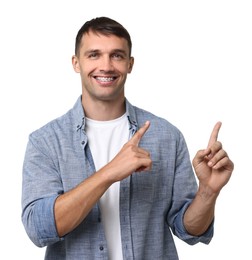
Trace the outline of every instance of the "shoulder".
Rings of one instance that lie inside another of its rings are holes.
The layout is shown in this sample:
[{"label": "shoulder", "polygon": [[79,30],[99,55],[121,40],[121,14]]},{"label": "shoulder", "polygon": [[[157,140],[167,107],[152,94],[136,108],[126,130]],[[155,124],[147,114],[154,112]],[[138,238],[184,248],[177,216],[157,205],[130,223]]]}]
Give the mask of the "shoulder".
[{"label": "shoulder", "polygon": [[71,122],[71,115],[70,117],[71,112],[69,110],[67,113],[61,116],[50,121],[44,125],[37,129],[32,132],[31,133],[30,135],[35,137],[36,136],[46,135],[50,135],[50,134],[58,131],[59,130],[67,129],[68,127],[68,126],[72,125]]},{"label": "shoulder", "polygon": [[72,140],[77,128],[75,122],[72,109],[71,109],[64,114],[54,119],[53,119],[44,125],[30,133],[29,138],[29,143],[30,143],[35,147],[40,150],[45,152],[49,150],[58,151],[62,145],[68,143],[69,141],[67,140]]},{"label": "shoulder", "polygon": [[81,99],[79,97],[74,106],[70,109],[64,114],[50,121],[44,125],[37,129],[33,131],[30,135],[32,137],[37,138],[41,137],[45,137],[49,138],[50,136],[61,135],[67,135],[75,131],[81,125],[83,118],[84,114],[81,103]]},{"label": "shoulder", "polygon": [[144,109],[140,108],[136,106],[133,106],[136,114],[137,120],[140,126],[146,122],[147,120],[150,121],[151,125],[151,126],[150,130],[154,131],[157,133],[162,134],[162,133],[179,137],[182,135],[180,129],[176,126],[166,119],[157,115],[156,115],[151,112]]}]

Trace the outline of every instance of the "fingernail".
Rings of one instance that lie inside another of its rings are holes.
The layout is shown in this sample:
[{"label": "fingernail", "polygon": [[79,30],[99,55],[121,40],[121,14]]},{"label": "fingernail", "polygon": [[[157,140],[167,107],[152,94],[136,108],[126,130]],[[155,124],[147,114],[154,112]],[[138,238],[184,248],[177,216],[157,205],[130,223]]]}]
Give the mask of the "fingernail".
[{"label": "fingernail", "polygon": [[214,164],[210,161],[208,163],[209,168],[210,167]]},{"label": "fingernail", "polygon": [[206,156],[208,157],[206,158],[211,159],[212,158],[212,154],[210,154]]}]

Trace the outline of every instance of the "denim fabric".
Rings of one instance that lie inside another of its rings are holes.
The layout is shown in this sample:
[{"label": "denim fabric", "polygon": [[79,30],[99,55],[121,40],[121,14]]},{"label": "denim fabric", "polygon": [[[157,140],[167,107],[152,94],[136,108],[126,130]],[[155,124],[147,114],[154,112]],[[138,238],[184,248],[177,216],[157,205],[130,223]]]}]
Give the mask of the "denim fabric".
[{"label": "denim fabric", "polygon": [[[197,183],[193,172],[187,147],[182,133],[173,125],[166,120],[134,106],[126,100],[126,107],[129,123],[129,128],[132,135],[147,120],[151,121],[151,126],[141,140],[139,145],[150,152],[153,163],[152,169],[147,172],[134,173],[120,183],[120,216],[123,254],[124,259],[149,260],[167,259],[172,260],[179,259],[173,239],[173,235],[192,245],[199,242],[209,244],[213,235],[213,224],[203,236],[195,237],[187,233],[183,225],[183,216],[186,209],[194,197],[197,190]],[[73,108],[64,115],[52,121],[30,134],[26,150],[23,167],[22,206],[22,220],[26,231],[33,243],[40,247],[47,246],[45,258],[54,260],[67,259],[71,260],[80,259],[90,260],[99,259],[108,259],[106,242],[98,202],[82,223],[74,230],[61,239],[57,233],[54,216],[54,204],[57,197],[73,188],[95,172],[95,168],[85,131],[85,117],[80,96]]]}]

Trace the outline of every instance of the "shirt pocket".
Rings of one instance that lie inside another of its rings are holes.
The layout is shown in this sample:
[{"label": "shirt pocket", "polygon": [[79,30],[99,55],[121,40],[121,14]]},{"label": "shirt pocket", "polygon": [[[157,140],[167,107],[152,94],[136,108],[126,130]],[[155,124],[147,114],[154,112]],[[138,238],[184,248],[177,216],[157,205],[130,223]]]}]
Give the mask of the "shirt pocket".
[{"label": "shirt pocket", "polygon": [[131,186],[132,190],[133,200],[136,199],[145,203],[153,203],[155,199],[156,191],[158,187],[158,175],[160,171],[160,163],[156,161],[157,162],[153,161],[155,162],[152,162],[152,168],[150,171],[136,172],[132,175],[132,184]]}]

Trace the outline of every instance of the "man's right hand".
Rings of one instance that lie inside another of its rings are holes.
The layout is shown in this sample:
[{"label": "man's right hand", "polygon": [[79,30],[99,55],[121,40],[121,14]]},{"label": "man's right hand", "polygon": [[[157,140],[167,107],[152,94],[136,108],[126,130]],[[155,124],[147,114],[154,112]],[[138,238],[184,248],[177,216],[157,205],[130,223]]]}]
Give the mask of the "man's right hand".
[{"label": "man's right hand", "polygon": [[102,168],[108,173],[108,177],[114,182],[119,181],[126,178],[134,172],[146,171],[150,170],[152,165],[152,161],[149,152],[137,146],[141,139],[150,126],[150,122],[146,121],[145,123],[134,135],[122,148],[119,153],[115,156],[113,160],[111,161],[105,166]]}]

